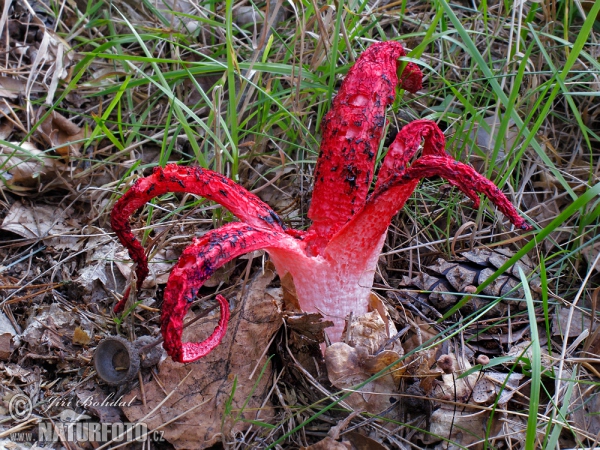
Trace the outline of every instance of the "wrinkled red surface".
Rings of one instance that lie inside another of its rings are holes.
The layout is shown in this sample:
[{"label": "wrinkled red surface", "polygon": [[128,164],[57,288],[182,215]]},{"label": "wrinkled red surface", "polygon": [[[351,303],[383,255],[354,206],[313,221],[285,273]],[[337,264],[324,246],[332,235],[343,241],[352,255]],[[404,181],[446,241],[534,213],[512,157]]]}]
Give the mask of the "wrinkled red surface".
[{"label": "wrinkled red surface", "polygon": [[[320,153],[315,172],[314,190],[308,216],[312,221],[310,231],[314,240],[312,251],[318,255],[329,238],[334,234],[357,212],[363,207],[373,178],[377,153],[386,121],[386,109],[395,100],[395,90],[398,83],[398,58],[405,55],[404,47],[398,42],[375,43],[363,53],[349,72],[333,102],[332,108],[325,116],[321,124],[322,137]],[[422,73],[415,64],[409,63],[404,72],[409,75],[402,79],[403,87],[414,92],[421,88]]]},{"label": "wrinkled red surface", "polygon": [[173,360],[180,362],[191,362],[203,357],[219,344],[225,333],[229,312],[228,304],[224,298],[218,299],[221,306],[221,317],[215,332],[207,339],[201,343],[189,342],[182,343],[183,320],[203,283],[221,266],[236,257],[256,250],[268,248],[272,245],[281,247],[290,237],[278,231],[260,230],[245,223],[237,222],[227,224],[216,230],[211,231],[199,239],[194,239],[193,243],[185,249],[171,273],[164,294],[161,319],[161,329],[164,340],[164,347]]},{"label": "wrinkled red surface", "polygon": [[[196,167],[188,167],[170,164],[163,168],[155,168],[154,173],[147,177],[137,180],[129,190],[114,206],[111,216],[111,226],[121,242],[128,250],[131,257],[137,264],[136,272],[137,286],[141,287],[144,279],[148,276],[148,266],[146,254],[141,244],[133,234],[129,221],[130,216],[151,199],[169,192],[184,192],[199,195],[221,204],[243,221],[260,228],[283,230],[281,221],[272,209],[257,197],[228,178],[209,170]],[[116,305],[115,312],[121,312],[129,293],[127,289],[122,301]]]},{"label": "wrinkled red surface", "polygon": [[[161,326],[165,348],[174,360],[182,362],[193,361],[207,354],[220,342],[226,331],[229,309],[226,300],[220,296],[221,318],[212,335],[201,343],[182,342],[183,320],[199,289],[217,268],[239,255],[259,249],[269,252],[281,277],[288,272],[293,276],[300,304],[305,311],[322,313],[336,325],[328,332],[333,343],[340,339],[346,314],[366,312],[370,288],[386,231],[393,217],[404,204],[422,178],[437,176],[445,178],[479,204],[478,194],[483,193],[519,228],[530,229],[501,191],[491,182],[470,167],[451,158],[444,150],[445,140],[442,132],[433,121],[419,120],[408,124],[398,133],[383,162],[373,194],[369,195],[376,155],[385,122],[386,107],[393,102],[397,85],[412,92],[421,89],[422,74],[416,64],[408,63],[399,81],[397,77],[398,58],[406,53],[397,42],[375,43],[362,54],[343,82],[332,108],[323,121],[321,151],[315,173],[315,186],[309,216],[314,221],[308,232],[286,229],[275,212],[255,196],[225,177],[210,170],[169,165],[138,181],[116,204],[112,213],[113,229],[137,265],[136,272],[139,287],[148,273],[147,256],[132,232],[128,218],[150,199],[168,192],[187,192],[200,195],[223,205],[242,221],[228,224],[197,239],[184,251],[169,278],[164,296]],[[415,160],[418,150],[423,154]],[[124,299],[115,309],[123,307]]]}]

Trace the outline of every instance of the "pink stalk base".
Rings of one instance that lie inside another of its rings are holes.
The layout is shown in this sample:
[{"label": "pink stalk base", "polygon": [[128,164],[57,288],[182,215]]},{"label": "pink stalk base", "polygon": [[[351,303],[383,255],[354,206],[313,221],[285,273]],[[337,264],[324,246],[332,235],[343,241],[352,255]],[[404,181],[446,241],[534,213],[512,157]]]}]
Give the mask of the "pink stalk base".
[{"label": "pink stalk base", "polygon": [[379,255],[385,237],[383,234],[376,243],[370,242],[368,246],[355,248],[360,250],[350,254],[312,256],[305,249],[303,257],[297,256],[290,258],[287,249],[267,249],[281,277],[288,271],[292,275],[300,304],[305,312],[318,312],[322,314],[325,320],[331,320],[335,325],[326,329],[327,334],[331,342],[339,342],[345,326],[345,319],[350,314],[359,315],[368,312],[369,299]]}]

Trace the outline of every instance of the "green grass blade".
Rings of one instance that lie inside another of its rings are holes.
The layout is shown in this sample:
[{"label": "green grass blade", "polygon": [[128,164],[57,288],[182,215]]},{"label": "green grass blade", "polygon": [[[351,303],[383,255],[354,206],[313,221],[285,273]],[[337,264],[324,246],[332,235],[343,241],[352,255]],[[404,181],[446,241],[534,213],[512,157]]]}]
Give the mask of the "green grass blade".
[{"label": "green grass blade", "polygon": [[531,344],[531,356],[530,360],[531,370],[531,388],[529,408],[529,414],[526,433],[525,449],[532,450],[536,449],[538,419],[538,412],[540,399],[541,377],[542,370],[541,365],[541,352],[535,307],[529,286],[527,278],[520,266],[518,269],[525,296],[530,326]]}]

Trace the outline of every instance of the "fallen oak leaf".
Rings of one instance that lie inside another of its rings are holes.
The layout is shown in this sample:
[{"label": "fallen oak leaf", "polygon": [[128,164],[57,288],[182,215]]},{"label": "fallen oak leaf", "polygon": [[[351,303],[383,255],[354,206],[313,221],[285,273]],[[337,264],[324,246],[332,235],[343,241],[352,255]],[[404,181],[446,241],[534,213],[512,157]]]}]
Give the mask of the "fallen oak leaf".
[{"label": "fallen oak leaf", "polygon": [[[132,403],[131,407],[124,407],[123,411],[130,421],[138,421],[163,401],[165,391],[176,390],[154,415],[144,420],[150,429],[154,429],[197,404],[204,403],[202,414],[191,414],[179,419],[164,430],[164,438],[178,449],[207,448],[251,427],[251,421],[270,422],[273,416],[272,404],[266,403],[273,377],[271,362],[265,355],[265,349],[282,324],[281,310],[282,294],[280,289],[268,287],[276,274],[267,268],[264,274],[257,274],[247,287],[244,296],[232,312],[228,334],[224,336],[220,346],[200,360],[189,365],[182,365],[168,358],[158,365],[158,381],[154,380],[144,384],[146,405]],[[185,329],[184,337],[193,340],[203,339],[211,331],[215,318],[193,324]],[[125,402],[142,398],[138,387],[126,397]]]},{"label": "fallen oak leaf", "polygon": [[62,171],[68,169],[54,157],[40,150],[33,144],[29,142],[20,143],[18,142],[10,142],[10,145],[0,145],[0,179],[5,186],[12,191],[17,193],[21,191],[27,192],[32,188],[49,179],[54,172],[59,170]]},{"label": "fallen oak leaf", "polygon": [[81,157],[79,150],[83,144],[82,140],[86,138],[86,132],[85,128],[81,128],[59,113],[54,110],[42,123],[38,129],[38,132],[46,144],[53,148],[56,153],[66,159]]}]

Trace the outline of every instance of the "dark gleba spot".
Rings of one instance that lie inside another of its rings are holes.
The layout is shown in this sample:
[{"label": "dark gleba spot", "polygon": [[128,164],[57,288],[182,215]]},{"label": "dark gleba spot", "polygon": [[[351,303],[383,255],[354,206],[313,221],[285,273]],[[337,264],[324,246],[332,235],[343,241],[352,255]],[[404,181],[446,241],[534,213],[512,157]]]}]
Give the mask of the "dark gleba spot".
[{"label": "dark gleba spot", "polygon": [[285,229],[285,226],[282,221],[280,217],[273,211],[269,211],[269,213],[272,219],[283,228]]},{"label": "dark gleba spot", "polygon": [[227,197],[228,193],[225,190],[221,189],[219,191],[223,196]]},{"label": "dark gleba spot", "polygon": [[267,216],[260,216],[259,214],[259,219],[263,220],[264,221],[270,225],[271,225],[274,223],[274,219],[271,215]]},{"label": "dark gleba spot", "polygon": [[348,165],[344,167],[343,176],[344,174],[344,181],[348,183],[352,189],[356,189],[356,183],[359,171],[356,166],[352,165]]},{"label": "dark gleba spot", "polygon": [[385,124],[385,116],[380,114],[378,114],[374,116],[374,125],[379,128],[384,126]]},{"label": "dark gleba spot", "polygon": [[177,184],[183,189],[185,189],[185,185],[183,181],[180,179],[174,176],[172,177],[171,177],[170,181]]}]

